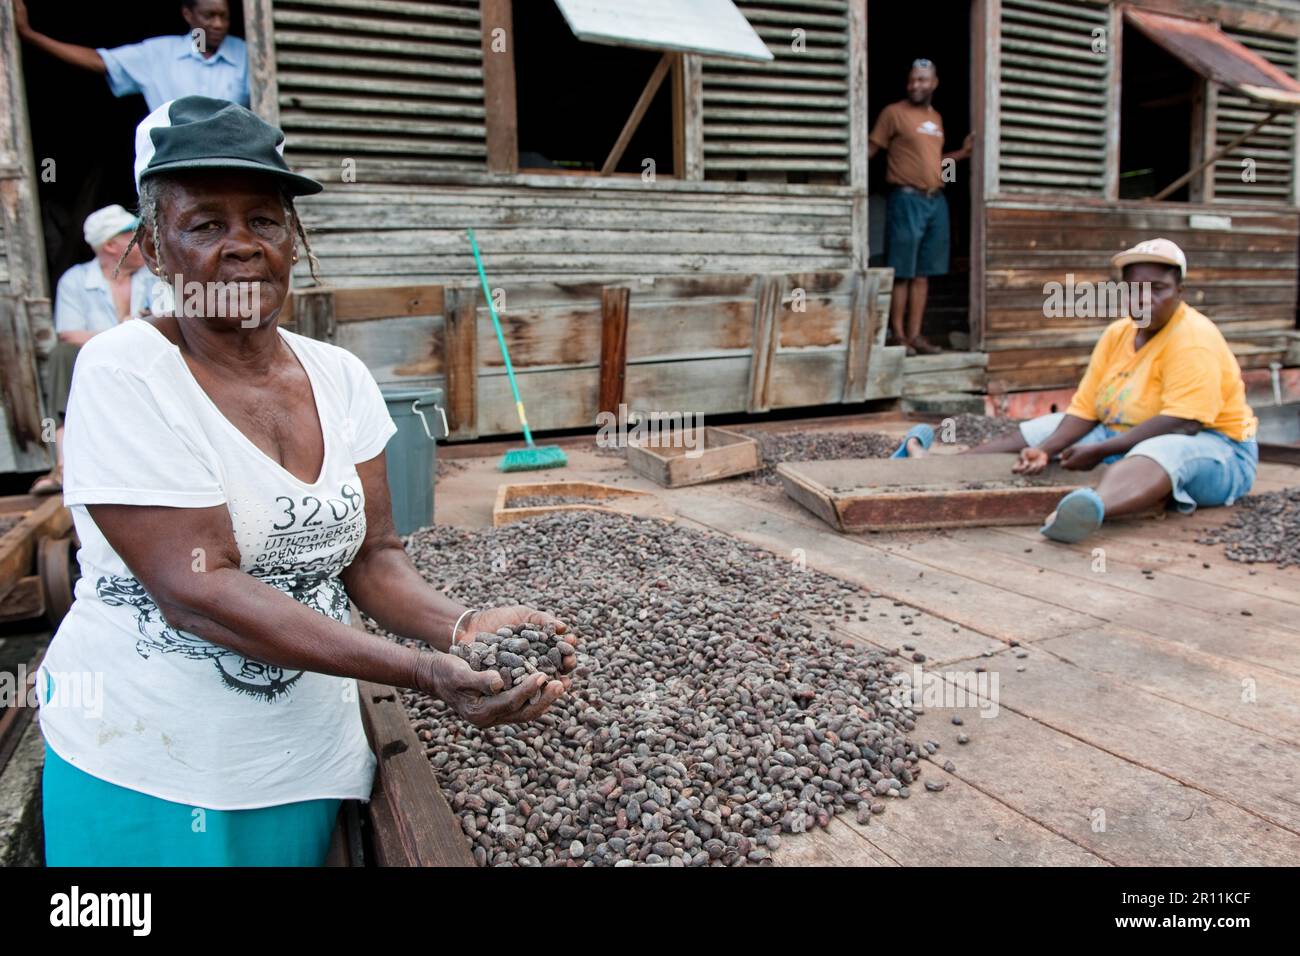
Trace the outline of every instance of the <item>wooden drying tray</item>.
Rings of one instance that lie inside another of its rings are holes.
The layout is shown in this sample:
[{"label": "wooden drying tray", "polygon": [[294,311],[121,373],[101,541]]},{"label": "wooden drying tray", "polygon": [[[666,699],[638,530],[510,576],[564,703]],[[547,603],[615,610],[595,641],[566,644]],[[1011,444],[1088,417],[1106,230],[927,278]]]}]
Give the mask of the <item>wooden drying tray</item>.
[{"label": "wooden drying tray", "polygon": [[646,444],[629,444],[627,451],[627,465],[639,474],[669,488],[688,486],[748,473],[758,470],[762,463],[757,440],[740,433],[716,427],[707,426],[694,434],[691,450],[675,444],[670,440],[657,447]]},{"label": "wooden drying tray", "polygon": [[979,482],[1004,482],[1015,477],[1010,470],[1018,455],[1012,454],[934,456],[918,459],[888,459],[836,460],[779,464],[777,472],[788,496],[832,526],[843,532],[890,531],[975,526],[1038,524],[1053,511],[1062,496],[1075,488],[1095,484],[1105,466],[1086,472],[1071,472],[1054,465],[1031,479],[1033,487],[971,488],[963,486]]},{"label": "wooden drying tray", "polygon": [[648,493],[626,489],[606,484],[578,481],[559,482],[505,483],[499,486],[493,510],[493,526],[498,527],[526,518],[541,516],[562,511],[591,510],[617,513],[615,509],[596,504],[564,504],[523,507],[512,507],[510,502],[519,498],[539,496],[547,497],[560,496],[589,498],[604,501],[626,498],[647,498]]}]

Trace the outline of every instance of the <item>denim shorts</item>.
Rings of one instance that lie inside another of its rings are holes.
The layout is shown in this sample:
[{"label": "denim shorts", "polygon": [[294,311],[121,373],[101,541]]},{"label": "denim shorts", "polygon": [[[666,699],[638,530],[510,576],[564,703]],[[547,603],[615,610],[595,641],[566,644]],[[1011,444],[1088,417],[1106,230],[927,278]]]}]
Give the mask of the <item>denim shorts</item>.
[{"label": "denim shorts", "polygon": [[[1150,458],[1162,466],[1171,479],[1176,507],[1180,512],[1191,514],[1199,506],[1230,505],[1250,491],[1255,478],[1259,457],[1257,441],[1236,441],[1214,430],[1204,429],[1194,435],[1164,434],[1143,440],[1123,455],[1112,455],[1103,460],[1107,465],[1126,457],[1139,456]],[[1020,426],[1022,438],[1031,446],[1039,446],[1054,432],[1064,417],[1064,413],[1053,413],[1023,422]],[[1099,423],[1076,444],[1089,444],[1103,441],[1120,433]]]},{"label": "denim shorts", "polygon": [[948,204],[942,192],[933,197],[896,187],[888,195],[886,215],[886,264],[893,269],[896,279],[945,275],[949,269],[950,234]]}]

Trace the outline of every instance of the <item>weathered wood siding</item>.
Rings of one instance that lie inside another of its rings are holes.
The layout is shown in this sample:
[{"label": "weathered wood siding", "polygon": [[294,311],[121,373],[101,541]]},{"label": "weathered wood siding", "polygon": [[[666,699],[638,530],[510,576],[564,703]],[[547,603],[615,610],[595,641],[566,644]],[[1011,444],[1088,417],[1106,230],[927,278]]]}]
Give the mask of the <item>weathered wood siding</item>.
[{"label": "weathered wood siding", "polygon": [[[881,347],[892,287],[888,270],[874,270],[861,278],[850,272],[822,271],[788,274],[732,274],[631,279],[618,284],[629,289],[623,401],[634,411],[722,414],[896,397],[901,391],[902,349]],[[515,408],[489,312],[476,286],[457,286],[395,287],[297,293],[285,321],[300,331],[335,342],[362,357],[382,386],[445,388],[453,439],[518,432]],[[532,427],[540,431],[594,426],[599,409],[602,372],[602,293],[608,281],[511,281],[498,286],[502,324]],[[323,312],[311,299],[329,297]]]},{"label": "weathered wood siding", "polygon": [[380,162],[394,167],[409,164],[426,169],[485,169],[486,145],[479,0],[441,0],[432,3],[407,0],[275,0],[272,10],[279,118],[287,140],[286,156],[295,164],[338,166],[350,161],[363,177],[366,164]]},{"label": "weathered wood siding", "polygon": [[513,177],[506,183],[484,176],[461,183],[402,185],[330,182],[324,194],[301,201],[302,214],[328,282],[344,286],[447,281],[476,274],[465,229],[474,227],[493,283],[532,279],[658,276],[674,274],[788,272],[850,269],[852,265],[852,198],[848,187],[789,186],[782,184],[647,183],[638,178],[595,178],[539,175]]},{"label": "weathered wood siding", "polygon": [[[1220,325],[1245,368],[1280,359],[1284,346],[1269,339],[1295,326],[1297,294],[1297,248],[1300,226],[1296,212],[1250,204],[1191,205],[1180,203],[1031,201],[996,200],[986,208],[987,303],[984,348],[989,354],[988,375],[992,387],[1015,389],[1066,387],[1077,383],[1096,340],[1109,319],[1044,317],[1045,284],[1073,274],[1076,282],[1110,279],[1109,257],[1145,238],[1164,236],[1178,243],[1189,257],[1186,300]],[[1193,229],[1189,220],[1192,213],[1232,217],[1229,229]]]},{"label": "weathered wood siding", "polygon": [[[1226,201],[1257,201],[1287,204],[1293,202],[1295,183],[1296,118],[1294,113],[1282,113],[1214,166],[1214,198]],[[1226,145],[1266,118],[1268,111],[1245,97],[1228,90],[1217,90],[1212,94],[1216,104],[1215,149]],[[1297,75],[1297,38],[1225,28],[1226,33],[1293,76]]]},{"label": "weathered wood siding", "polygon": [[1115,58],[1094,50],[1094,31],[1109,31],[1109,13],[1105,4],[1065,0],[1000,0],[1000,114],[997,167],[998,185],[1002,191],[1042,191],[1104,196],[1107,153],[1108,92]]}]

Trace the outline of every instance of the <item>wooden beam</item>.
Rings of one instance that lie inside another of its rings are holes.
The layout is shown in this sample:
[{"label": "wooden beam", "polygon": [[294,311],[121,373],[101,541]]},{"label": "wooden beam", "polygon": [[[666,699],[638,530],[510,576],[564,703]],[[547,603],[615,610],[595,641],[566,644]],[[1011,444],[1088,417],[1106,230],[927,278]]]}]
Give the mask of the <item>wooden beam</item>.
[{"label": "wooden beam", "polygon": [[294,315],[297,333],[319,341],[330,342],[334,340],[336,329],[334,310],[334,291],[326,289],[295,290]]},{"label": "wooden beam", "polygon": [[994,56],[988,48],[990,0],[973,0],[970,13],[970,26],[972,40],[970,122],[976,136],[969,170],[971,189],[970,214],[970,235],[967,326],[971,348],[979,348],[984,335],[986,266],[985,248],[986,224],[986,169],[997,162],[997,155],[989,151],[987,140],[987,101],[990,94],[988,70],[988,62]]},{"label": "wooden beam", "polygon": [[868,267],[870,255],[869,243],[868,202],[868,83],[867,60],[868,54],[867,35],[868,29],[866,0],[850,0],[848,32],[849,56],[849,184],[853,190],[851,239],[852,245],[852,269],[863,273]]},{"label": "wooden beam", "polygon": [[678,178],[696,181],[704,180],[703,103],[702,80],[702,58],[695,54],[686,54],[681,57],[681,68],[675,75],[680,76],[680,101],[682,142],[679,168],[675,171]]},{"label": "wooden beam", "polygon": [[982,40],[984,74],[983,87],[984,92],[983,121],[978,134],[982,140],[983,172],[983,198],[985,202],[998,196],[1000,190],[999,169],[1001,109],[1000,105],[1001,43],[1001,0],[986,0],[983,22],[985,31]]},{"label": "wooden beam", "polygon": [[22,168],[19,178],[0,180],[0,220],[5,238],[10,291],[29,298],[49,298],[45,251],[37,193],[36,167],[32,144],[22,63],[22,51],[14,24],[12,3],[0,4],[0,102],[5,108],[0,113],[0,151],[9,163],[15,161]]},{"label": "wooden beam", "polygon": [[614,172],[638,127],[673,64],[681,54],[666,50],[658,62],[601,170],[601,175],[608,176]]},{"label": "wooden beam", "polygon": [[600,372],[599,409],[617,415],[619,406],[624,400],[626,373],[628,317],[630,298],[630,289],[626,287],[604,287],[602,291],[602,330]]},{"label": "wooden beam", "polygon": [[0,400],[6,408],[11,434],[19,447],[34,446],[40,442],[42,433],[40,383],[36,367],[35,350],[27,320],[24,301],[18,297],[0,295],[0,370],[3,374],[0,384]]},{"label": "wooden beam", "polygon": [[1108,69],[1106,92],[1107,97],[1105,127],[1106,142],[1105,151],[1103,197],[1112,202],[1119,199],[1121,107],[1122,87],[1123,29],[1123,10],[1121,4],[1113,4],[1110,9],[1107,24],[1107,65]]},{"label": "wooden beam", "polygon": [[488,171],[494,173],[516,173],[518,168],[517,95],[514,48],[512,0],[480,0],[480,14],[482,38],[482,62]]},{"label": "wooden beam", "polygon": [[[1210,97],[1216,85],[1197,76],[1192,96],[1191,120],[1189,134],[1189,164],[1201,164],[1211,153],[1216,139]],[[1193,176],[1189,184],[1189,201],[1195,203],[1208,202],[1213,195],[1214,163],[1210,163],[1202,166],[1200,174]]]},{"label": "wooden beam", "polygon": [[358,680],[362,721],[367,737],[378,762],[374,786],[368,806],[372,825],[372,841],[377,865],[391,867],[467,867],[476,865],[458,819],[442,794],[422,746],[409,720],[397,689]]},{"label": "wooden beam", "polygon": [[280,123],[280,115],[276,64],[272,0],[243,0],[248,66],[248,79],[251,110],[266,121],[278,127]]},{"label": "wooden beam", "polygon": [[451,437],[465,439],[477,437],[477,390],[478,368],[477,345],[477,310],[479,295],[477,289],[448,289],[445,294],[444,367],[446,390],[446,406]]},{"label": "wooden beam", "polygon": [[866,401],[869,365],[874,341],[874,324],[872,320],[874,306],[879,290],[879,273],[875,270],[858,274],[856,279],[852,302],[843,391],[841,401],[846,403]]},{"label": "wooden beam", "polygon": [[782,275],[764,275],[756,277],[758,292],[756,296],[747,410],[751,414],[770,410],[771,376],[773,358],[779,341],[779,331],[777,327],[777,312],[782,300],[785,281]]}]

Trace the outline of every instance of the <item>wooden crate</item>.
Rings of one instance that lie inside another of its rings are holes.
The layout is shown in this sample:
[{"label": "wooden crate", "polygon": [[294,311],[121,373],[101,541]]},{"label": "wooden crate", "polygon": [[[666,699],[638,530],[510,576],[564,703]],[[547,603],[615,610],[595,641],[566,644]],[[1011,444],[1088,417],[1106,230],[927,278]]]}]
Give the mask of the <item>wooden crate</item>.
[{"label": "wooden crate", "polygon": [[549,497],[558,496],[589,498],[599,501],[645,497],[647,493],[599,483],[578,481],[510,483],[500,485],[493,510],[493,526],[497,527],[527,518],[541,516],[556,512],[578,510],[615,511],[598,504],[563,504],[522,507],[512,506],[512,502],[521,498],[537,496]]},{"label": "wooden crate", "polygon": [[637,473],[665,487],[679,487],[693,485],[756,471],[762,464],[757,440],[739,433],[706,425],[703,429],[703,441],[692,441],[694,448],[676,447],[652,447],[642,444],[629,445],[627,452],[628,465]]},{"label": "wooden crate", "polygon": [[843,532],[890,531],[973,526],[1040,524],[1066,492],[1095,483],[1105,466],[1089,472],[1071,472],[1054,465],[1030,480],[1033,486],[978,488],[970,485],[1001,482],[1013,477],[1010,470],[1017,457],[1013,454],[987,454],[892,460],[839,460],[780,464],[776,469],[788,496],[832,526]]}]

